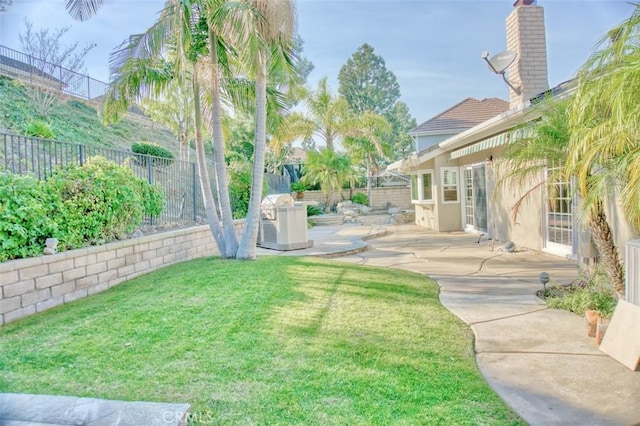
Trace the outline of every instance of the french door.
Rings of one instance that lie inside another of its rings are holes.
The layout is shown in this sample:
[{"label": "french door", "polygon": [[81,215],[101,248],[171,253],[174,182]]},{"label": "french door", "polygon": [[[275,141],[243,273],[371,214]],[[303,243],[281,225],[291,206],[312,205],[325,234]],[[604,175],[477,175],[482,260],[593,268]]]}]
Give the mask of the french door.
[{"label": "french door", "polygon": [[[545,209],[545,222],[544,249],[550,253],[562,256],[569,256],[573,255],[574,237],[574,192],[570,182],[562,181],[551,182],[547,185]],[[549,178],[549,173],[547,170],[547,178]]]},{"label": "french door", "polygon": [[466,166],[463,171],[465,189],[464,190],[465,199],[464,210],[465,230],[470,231],[482,232],[486,233],[488,229],[488,217],[487,196],[486,173],[485,165]]}]

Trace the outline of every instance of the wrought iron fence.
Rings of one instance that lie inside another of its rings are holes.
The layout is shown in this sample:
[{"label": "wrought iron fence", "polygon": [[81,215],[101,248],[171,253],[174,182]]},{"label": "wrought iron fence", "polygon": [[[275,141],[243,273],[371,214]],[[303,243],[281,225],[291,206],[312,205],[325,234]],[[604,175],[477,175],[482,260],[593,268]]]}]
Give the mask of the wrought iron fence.
[{"label": "wrought iron fence", "polygon": [[[0,169],[19,174],[32,174],[39,179],[50,177],[56,168],[71,164],[83,165],[90,157],[100,156],[121,165],[128,165],[135,174],[160,188],[165,195],[165,208],[159,217],[150,217],[145,219],[145,224],[155,227],[181,227],[205,222],[205,211],[199,184],[198,170],[195,163],[137,154],[133,152],[27,137],[4,133],[0,133]],[[209,173],[213,190],[216,197],[215,166],[209,166]]]},{"label": "wrought iron fence", "polygon": [[[121,165],[126,165],[132,169],[135,175],[160,188],[165,196],[165,207],[160,216],[145,218],[145,225],[157,228],[176,228],[204,223],[207,218],[200,188],[198,169],[196,163],[133,153],[134,152],[21,136],[8,133],[0,133],[0,169],[19,174],[32,174],[39,179],[46,179],[52,175],[56,168],[71,164],[83,165],[90,157],[100,156]],[[265,174],[268,194],[289,192],[290,182],[287,176]],[[217,201],[217,187],[215,165],[209,165],[210,184]]]},{"label": "wrought iron fence", "polygon": [[91,100],[103,96],[106,92],[108,87],[107,83],[92,78],[87,75],[81,74],[56,64],[51,63],[5,46],[0,45],[0,74],[25,81],[34,86],[39,86],[51,90],[58,90],[62,93],[84,99]]},{"label": "wrought iron fence", "polygon": [[286,193],[291,193],[291,184],[289,176],[266,173],[265,178],[267,185],[267,194]]}]

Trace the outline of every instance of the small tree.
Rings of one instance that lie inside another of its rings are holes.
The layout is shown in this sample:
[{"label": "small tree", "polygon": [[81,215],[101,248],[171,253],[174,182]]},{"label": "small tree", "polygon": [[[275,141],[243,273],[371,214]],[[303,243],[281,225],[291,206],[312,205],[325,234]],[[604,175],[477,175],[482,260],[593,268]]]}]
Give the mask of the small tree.
[{"label": "small tree", "polygon": [[337,153],[327,148],[323,148],[320,152],[309,152],[305,166],[305,174],[301,181],[313,185],[320,184],[321,189],[325,196],[325,211],[329,213],[334,190],[341,191],[342,187],[349,179],[351,171],[351,162],[348,156],[344,154]]},{"label": "small tree", "polygon": [[85,80],[79,77],[79,73],[84,72],[84,57],[97,45],[90,43],[79,49],[78,41],[68,46],[62,45],[61,40],[71,27],[66,27],[55,30],[46,29],[34,30],[32,23],[24,19],[25,30],[19,34],[19,40],[22,50],[29,55],[30,76],[31,84],[27,89],[27,93],[34,102],[37,113],[44,117],[60,100],[62,91],[67,87],[80,84]]}]

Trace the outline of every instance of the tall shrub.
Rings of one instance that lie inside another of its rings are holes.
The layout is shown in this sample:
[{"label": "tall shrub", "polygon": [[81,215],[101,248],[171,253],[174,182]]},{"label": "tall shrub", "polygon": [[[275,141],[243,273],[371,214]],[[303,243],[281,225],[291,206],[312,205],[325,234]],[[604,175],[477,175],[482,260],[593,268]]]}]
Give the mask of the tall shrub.
[{"label": "tall shrub", "polygon": [[30,257],[41,254],[44,247],[46,238],[57,235],[58,227],[54,218],[62,206],[58,194],[48,192],[44,183],[31,176],[17,175],[5,172],[0,174],[0,262],[18,258]]},{"label": "tall shrub", "polygon": [[139,178],[127,167],[118,165],[101,157],[92,157],[82,166],[73,165],[57,171],[47,183],[49,191],[60,194],[62,207],[59,213],[59,239],[61,248],[72,248],[90,244],[97,244],[121,238],[141,224],[144,214],[157,215],[162,209],[161,195],[158,190]]}]

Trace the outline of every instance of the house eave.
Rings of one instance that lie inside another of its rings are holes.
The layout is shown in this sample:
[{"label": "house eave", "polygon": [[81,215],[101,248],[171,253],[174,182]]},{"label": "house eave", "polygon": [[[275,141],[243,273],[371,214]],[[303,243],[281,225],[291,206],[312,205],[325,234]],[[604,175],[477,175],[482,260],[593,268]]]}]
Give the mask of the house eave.
[{"label": "house eave", "polygon": [[449,129],[433,131],[421,131],[415,132],[411,131],[407,133],[412,137],[433,136],[443,135],[450,134],[455,134],[471,129],[468,127],[463,127],[465,128]]},{"label": "house eave", "polygon": [[529,102],[519,105],[484,122],[459,134],[440,142],[439,146],[445,152],[449,152],[508,130],[518,125],[536,118],[541,115],[538,109],[532,108]]},{"label": "house eave", "polygon": [[[461,133],[453,136],[437,144],[446,152],[450,152],[474,143],[510,130],[519,125],[540,118],[543,114],[542,108],[536,108],[537,103],[528,102],[517,105],[517,106]],[[574,94],[575,86],[553,97],[556,100],[564,99]]]}]

